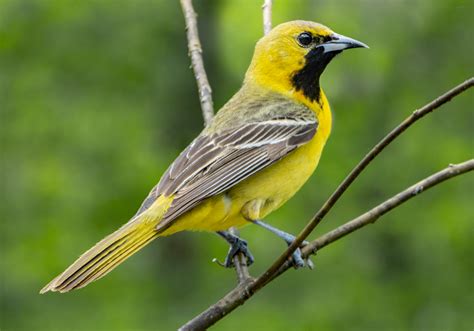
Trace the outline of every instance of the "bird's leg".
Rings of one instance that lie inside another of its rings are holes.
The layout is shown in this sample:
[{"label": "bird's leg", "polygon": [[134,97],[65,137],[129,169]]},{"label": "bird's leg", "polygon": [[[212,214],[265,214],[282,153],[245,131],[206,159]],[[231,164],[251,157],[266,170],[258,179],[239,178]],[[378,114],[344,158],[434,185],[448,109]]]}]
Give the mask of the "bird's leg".
[{"label": "bird's leg", "polygon": [[[287,244],[289,246],[294,242],[296,238],[295,236],[274,227],[266,223],[259,220],[252,220],[251,222],[264,228],[270,231],[275,234],[279,237],[283,239]],[[303,259],[300,248],[297,248],[292,255],[294,263],[295,268],[307,266],[312,270],[314,266],[312,262],[309,258]],[[303,241],[301,248],[308,244],[307,241]]]},{"label": "bird's leg", "polygon": [[224,263],[223,265],[228,268],[233,267],[234,265],[233,259],[237,254],[242,253],[246,257],[247,261],[247,265],[251,265],[254,261],[254,259],[249,249],[248,250],[247,242],[239,237],[234,235],[229,232],[225,231],[217,231],[217,234],[223,238],[229,243],[230,247]]}]

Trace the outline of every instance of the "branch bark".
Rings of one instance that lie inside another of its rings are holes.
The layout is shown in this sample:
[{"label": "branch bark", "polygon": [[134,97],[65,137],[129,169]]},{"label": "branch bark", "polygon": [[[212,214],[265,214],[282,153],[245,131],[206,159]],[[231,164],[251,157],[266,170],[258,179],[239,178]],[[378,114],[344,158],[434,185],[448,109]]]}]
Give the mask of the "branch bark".
[{"label": "branch bark", "polygon": [[[450,166],[422,180],[373,208],[367,212],[352,220],[327,233],[308,244],[302,251],[304,257],[306,257],[351,233],[367,225],[376,221],[383,215],[396,207],[426,191],[430,188],[443,182],[449,179],[474,170],[474,158],[460,164]],[[257,282],[249,280],[247,284],[240,284],[216,303],[194,318],[181,327],[180,330],[204,330],[211,326],[224,317],[239,306],[243,304],[261,288],[256,286]],[[272,275],[271,281],[292,267],[291,261],[286,261],[277,272]]]},{"label": "branch bark", "polygon": [[185,20],[189,53],[191,60],[192,66],[198,87],[200,101],[205,124],[207,126],[211,121],[214,115],[214,111],[212,97],[212,90],[210,86],[204,66],[202,55],[202,49],[199,37],[197,23],[197,17],[192,4],[192,0],[181,0],[181,5]]}]

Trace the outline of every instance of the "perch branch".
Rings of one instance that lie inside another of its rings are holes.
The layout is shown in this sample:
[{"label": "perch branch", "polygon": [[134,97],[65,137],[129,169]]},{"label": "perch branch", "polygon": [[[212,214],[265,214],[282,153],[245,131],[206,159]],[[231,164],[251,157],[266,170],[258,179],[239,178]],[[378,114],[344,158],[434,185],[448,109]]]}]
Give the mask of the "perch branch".
[{"label": "perch branch", "polygon": [[[456,165],[452,165],[422,180],[373,208],[367,212],[327,233],[313,241],[302,249],[303,257],[306,257],[351,233],[369,224],[374,222],[383,215],[412,198],[449,179],[468,172],[474,170],[474,158],[465,162]],[[256,282],[251,280],[246,284],[240,284],[232,290],[216,303],[194,318],[181,327],[180,330],[204,330],[211,326],[224,317],[236,308],[244,303],[258,291],[262,287],[256,287]],[[290,269],[292,265],[290,261],[286,261],[272,277],[269,281],[273,280],[281,274]]]},{"label": "perch branch", "polygon": [[191,0],[180,0],[185,20],[189,53],[191,60],[192,66],[198,87],[200,101],[205,124],[208,125],[211,121],[214,115],[212,96],[212,90],[210,86],[204,66],[202,55],[202,49],[198,33],[197,20],[197,16],[194,10]]}]

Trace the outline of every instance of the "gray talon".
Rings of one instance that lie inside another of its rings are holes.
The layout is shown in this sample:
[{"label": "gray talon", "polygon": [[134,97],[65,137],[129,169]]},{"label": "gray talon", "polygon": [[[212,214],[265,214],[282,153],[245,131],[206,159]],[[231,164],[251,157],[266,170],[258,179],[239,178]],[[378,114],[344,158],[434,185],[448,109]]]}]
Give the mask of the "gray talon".
[{"label": "gray talon", "polygon": [[[259,220],[252,220],[251,222],[264,228],[272,232],[284,240],[287,244],[289,246],[294,242],[296,238],[295,236],[274,227],[266,223]],[[302,248],[310,243],[306,240],[302,242],[300,247],[293,252],[292,256],[294,267],[297,268],[308,266],[308,268],[313,269],[314,265],[311,260],[307,259],[303,259],[301,255],[301,248]]]},{"label": "gray talon", "polygon": [[233,260],[235,256],[241,253],[246,257],[246,261],[248,266],[249,266],[254,262],[254,258],[249,249],[246,241],[236,236],[224,231],[217,232],[221,236],[229,243],[230,247],[224,262],[223,264],[219,263],[227,268],[231,268],[235,266]]},{"label": "gray talon", "polygon": [[231,247],[230,247],[224,263],[225,267],[230,268],[234,267],[234,260],[233,262],[234,257],[240,253],[241,253],[245,256],[247,261],[247,265],[251,265],[254,261],[254,259],[248,248],[247,243],[245,240],[235,237],[237,239],[232,243],[230,243]]},{"label": "gray talon", "polygon": [[295,269],[297,269],[305,266],[306,264],[304,260],[301,255],[301,251],[300,248],[298,248],[293,252],[292,256]]}]

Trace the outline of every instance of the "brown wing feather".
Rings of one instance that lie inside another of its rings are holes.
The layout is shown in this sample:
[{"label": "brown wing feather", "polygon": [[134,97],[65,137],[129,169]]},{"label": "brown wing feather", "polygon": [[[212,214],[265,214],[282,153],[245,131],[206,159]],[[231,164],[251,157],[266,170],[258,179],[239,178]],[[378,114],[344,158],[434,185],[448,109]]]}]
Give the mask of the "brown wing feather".
[{"label": "brown wing feather", "polygon": [[[213,146],[210,150],[215,151],[207,162],[194,162],[195,158],[201,159],[200,151],[193,151],[192,145],[187,153],[182,153],[180,157],[194,156],[184,162],[180,160],[180,164],[187,164],[173,182],[169,176],[167,179],[157,193],[161,192],[175,195],[173,202],[158,227],[158,231],[164,231],[180,216],[194,207],[205,199],[223,192],[257,172],[277,161],[299,146],[309,141],[315,134],[317,127],[317,121],[304,121],[296,119],[276,120],[249,124],[237,130],[207,137],[207,145],[201,144],[199,148],[204,149],[209,145]],[[195,166],[200,163],[200,171],[195,171]]]}]

